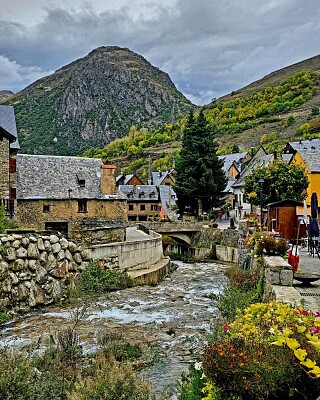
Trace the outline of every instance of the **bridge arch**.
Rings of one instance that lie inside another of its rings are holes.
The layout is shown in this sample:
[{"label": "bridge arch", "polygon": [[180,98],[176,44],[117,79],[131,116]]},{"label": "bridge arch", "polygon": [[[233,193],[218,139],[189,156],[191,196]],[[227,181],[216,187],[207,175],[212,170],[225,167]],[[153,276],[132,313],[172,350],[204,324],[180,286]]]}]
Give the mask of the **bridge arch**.
[{"label": "bridge arch", "polygon": [[167,236],[171,238],[176,240],[179,243],[186,244],[190,245],[191,243],[191,237],[186,234],[180,233],[173,233],[165,232],[167,233],[162,233],[163,236]]}]

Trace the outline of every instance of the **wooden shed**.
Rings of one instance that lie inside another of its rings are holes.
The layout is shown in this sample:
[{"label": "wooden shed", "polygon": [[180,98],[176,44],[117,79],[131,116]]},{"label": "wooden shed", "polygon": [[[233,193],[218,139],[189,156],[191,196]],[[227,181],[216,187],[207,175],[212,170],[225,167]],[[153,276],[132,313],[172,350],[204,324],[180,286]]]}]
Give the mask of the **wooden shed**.
[{"label": "wooden shed", "polygon": [[296,239],[298,226],[300,225],[299,230],[299,238],[303,237],[306,233],[306,229],[305,225],[300,223],[300,220],[303,215],[303,203],[290,199],[286,199],[284,200],[268,204],[267,206],[268,210],[268,214],[267,225],[269,231],[275,231],[280,233],[282,237],[288,239],[292,241]]}]

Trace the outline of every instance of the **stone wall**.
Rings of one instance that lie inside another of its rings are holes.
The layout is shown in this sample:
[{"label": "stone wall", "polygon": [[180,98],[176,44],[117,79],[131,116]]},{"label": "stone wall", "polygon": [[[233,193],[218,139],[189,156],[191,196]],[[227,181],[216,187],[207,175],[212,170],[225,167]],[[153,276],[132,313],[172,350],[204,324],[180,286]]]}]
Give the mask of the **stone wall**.
[{"label": "stone wall", "polygon": [[90,255],[93,260],[104,260],[104,262],[108,268],[119,268],[124,271],[130,271],[138,269],[147,268],[156,263],[163,258],[162,240],[162,236],[151,230],[149,233],[150,239],[148,239],[115,243],[93,246],[90,249]]},{"label": "stone wall", "polygon": [[64,199],[38,200],[27,200],[19,199],[16,218],[18,226],[23,229],[27,228],[41,231],[48,229],[48,225],[60,224],[61,228],[56,230],[66,233],[70,237],[78,240],[82,238],[83,224],[83,220],[93,219],[105,221],[106,226],[110,222],[117,221],[124,226],[127,220],[127,204],[125,199],[91,199],[87,201],[87,211],[82,213],[79,209],[79,203],[77,199],[72,199],[68,200]]},{"label": "stone wall", "polygon": [[33,234],[23,235],[14,234],[10,235],[0,235],[0,307],[16,310],[27,309],[41,305],[49,304],[64,297],[67,290],[74,287],[75,278],[80,271],[84,268],[90,257],[89,252],[75,243],[57,235],[44,236]]},{"label": "stone wall", "polygon": [[275,256],[271,257],[265,256],[264,259],[265,281],[265,291],[264,296],[265,300],[277,300],[274,288],[283,286],[287,287],[293,285],[293,275],[292,266],[285,260],[279,256]]}]

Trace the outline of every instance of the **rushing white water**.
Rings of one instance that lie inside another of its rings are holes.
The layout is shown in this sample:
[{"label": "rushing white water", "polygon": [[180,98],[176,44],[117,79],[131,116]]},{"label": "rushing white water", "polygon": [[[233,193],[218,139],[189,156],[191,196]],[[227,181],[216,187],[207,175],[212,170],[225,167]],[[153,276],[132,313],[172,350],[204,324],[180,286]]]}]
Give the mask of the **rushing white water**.
[{"label": "rushing white water", "polygon": [[[144,372],[154,385],[156,393],[160,394],[163,389],[167,388],[174,393],[177,380],[180,378],[182,371],[187,369],[190,362],[194,362],[201,342],[210,331],[210,328],[215,321],[217,313],[209,297],[209,293],[220,293],[227,281],[223,272],[227,267],[214,263],[191,263],[175,262],[178,268],[167,277],[157,287],[143,286],[123,290],[104,297],[88,307],[77,329],[80,335],[84,352],[90,352],[95,350],[98,337],[105,333],[117,332],[123,334],[130,342],[147,343],[160,349],[161,361],[158,365]],[[2,345],[22,347],[49,335],[54,335],[73,323],[75,310],[67,309],[49,308],[28,314],[10,323],[0,332]]]}]

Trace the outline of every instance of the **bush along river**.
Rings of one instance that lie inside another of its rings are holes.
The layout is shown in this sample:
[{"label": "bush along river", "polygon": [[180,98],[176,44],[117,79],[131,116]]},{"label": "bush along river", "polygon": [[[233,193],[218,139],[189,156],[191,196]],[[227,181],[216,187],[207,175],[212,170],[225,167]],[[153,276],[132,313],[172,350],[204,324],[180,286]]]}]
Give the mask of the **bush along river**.
[{"label": "bush along river", "polygon": [[151,365],[140,372],[150,380],[158,397],[164,392],[169,394],[172,399],[176,398],[177,384],[183,371],[187,370],[190,363],[195,362],[199,351],[218,315],[217,309],[212,306],[210,294],[217,294],[222,291],[227,282],[224,272],[227,267],[216,263],[190,263],[175,261],[176,269],[160,283],[156,286],[142,286],[126,289],[108,294],[87,305],[83,314],[79,308],[66,307],[55,308],[51,307],[34,312],[26,314],[6,324],[0,332],[2,346],[24,347],[32,343],[45,343],[47,339],[75,324],[81,340],[81,345],[85,353],[91,353],[95,351],[99,339],[106,335],[122,335],[129,343],[138,344],[144,350],[145,358],[153,358]]}]

